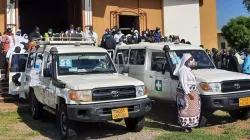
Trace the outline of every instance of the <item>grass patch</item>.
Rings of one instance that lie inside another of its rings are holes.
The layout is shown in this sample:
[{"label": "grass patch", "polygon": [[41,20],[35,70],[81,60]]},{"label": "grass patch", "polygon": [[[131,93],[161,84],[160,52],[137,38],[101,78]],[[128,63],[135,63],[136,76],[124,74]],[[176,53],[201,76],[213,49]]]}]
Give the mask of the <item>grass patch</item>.
[{"label": "grass patch", "polygon": [[[0,112],[0,133],[0,139],[11,140],[24,140],[28,138],[34,137],[40,135],[40,133],[32,130],[23,123],[21,122],[28,121],[32,121],[31,117],[27,114],[19,114],[16,112]],[[22,119],[25,118],[24,120]],[[21,116],[23,117],[20,117]]]},{"label": "grass patch", "polygon": [[211,139],[218,140],[236,140],[238,138],[238,134],[234,133],[224,134],[226,133],[220,134],[215,134],[207,133],[206,130],[202,129],[194,129],[192,133],[188,134],[181,132],[173,132],[167,133],[162,136],[157,138],[157,140],[165,140],[169,139],[174,140],[205,140],[213,140]]},{"label": "grass patch", "polygon": [[[213,140],[211,139],[220,140],[245,140],[245,138],[249,139],[250,137],[250,126],[250,120],[246,120],[248,121],[238,121],[229,123],[221,124],[213,126],[196,129],[193,129],[193,132],[189,134],[188,134],[181,132],[167,132],[162,136],[158,137],[157,140],[169,140],[167,139],[176,140]],[[223,117],[228,117],[230,116],[226,113],[222,112],[216,112],[215,115],[217,116]],[[241,126],[244,124],[246,126]]]}]

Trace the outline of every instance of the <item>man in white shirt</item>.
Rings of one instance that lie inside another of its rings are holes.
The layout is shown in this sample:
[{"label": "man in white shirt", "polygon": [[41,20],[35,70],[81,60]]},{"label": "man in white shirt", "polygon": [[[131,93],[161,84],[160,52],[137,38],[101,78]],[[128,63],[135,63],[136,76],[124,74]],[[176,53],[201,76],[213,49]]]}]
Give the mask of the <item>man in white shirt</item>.
[{"label": "man in white shirt", "polygon": [[116,43],[119,43],[120,38],[125,34],[122,34],[122,33],[119,28],[118,31],[114,36],[115,41],[116,39]]},{"label": "man in white shirt", "polygon": [[87,40],[92,41],[94,41],[96,45],[98,44],[97,40],[98,42],[98,37],[97,33],[93,32],[93,27],[91,26],[90,25],[89,30],[86,35]]}]

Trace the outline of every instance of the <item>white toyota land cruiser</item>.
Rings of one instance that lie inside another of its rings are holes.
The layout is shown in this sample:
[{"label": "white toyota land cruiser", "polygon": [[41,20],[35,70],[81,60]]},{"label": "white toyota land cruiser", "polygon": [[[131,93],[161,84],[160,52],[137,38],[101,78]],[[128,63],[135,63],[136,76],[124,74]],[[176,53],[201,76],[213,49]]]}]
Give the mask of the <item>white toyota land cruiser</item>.
[{"label": "white toyota land cruiser", "polygon": [[[143,43],[139,44],[127,45],[119,46],[114,53],[115,57],[121,53],[124,55],[125,64],[129,69],[128,76],[136,78],[144,82],[148,89],[148,94],[150,98],[158,99],[169,102],[176,103],[176,88],[178,84],[178,77],[174,76],[173,72],[178,59],[181,59],[183,53],[191,53],[194,58],[198,63],[197,66],[192,68],[197,80],[197,84],[202,102],[202,112],[203,116],[212,115],[214,111],[219,110],[228,111],[231,116],[240,119],[248,119],[250,114],[250,76],[244,74],[217,69],[215,67],[211,60],[202,48],[191,45],[182,44],[160,43]],[[116,64],[118,59],[114,58]]]},{"label": "white toyota land cruiser", "polygon": [[16,80],[11,80],[12,86],[10,90],[14,91],[25,92],[30,102],[30,108],[33,119],[39,119],[42,114],[42,110],[44,109],[56,115],[59,123],[58,124],[62,138],[65,139],[76,136],[75,122],[98,122],[114,120],[115,121],[120,121],[124,118],[128,130],[134,132],[138,132],[142,130],[144,126],[145,118],[146,113],[151,110],[151,101],[146,94],[146,89],[143,82],[133,78],[128,77],[118,73],[107,51],[101,48],[92,46],[91,43],[79,42],[72,44],[72,42],[64,43],[53,41],[44,46],[29,54],[17,54],[13,55],[12,60],[18,57],[24,59],[29,58],[25,73],[22,67],[19,72],[18,69],[13,69],[11,76],[17,77],[16,79],[20,79],[20,77],[27,77],[25,78],[21,78],[21,84],[16,84]]}]

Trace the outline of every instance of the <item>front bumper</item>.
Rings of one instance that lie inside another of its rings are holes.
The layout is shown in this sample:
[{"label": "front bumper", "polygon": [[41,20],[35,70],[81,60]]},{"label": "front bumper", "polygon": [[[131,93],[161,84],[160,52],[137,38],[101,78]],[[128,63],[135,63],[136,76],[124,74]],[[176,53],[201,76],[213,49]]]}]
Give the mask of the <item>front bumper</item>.
[{"label": "front bumper", "polygon": [[151,110],[151,102],[152,102],[149,98],[145,98],[145,99],[134,100],[126,101],[115,102],[105,103],[92,104],[84,105],[69,105],[67,106],[67,110],[68,118],[72,120],[84,122],[99,122],[108,121],[112,120],[111,110],[117,108],[129,107],[128,108],[129,114],[129,118],[134,118],[143,116]]},{"label": "front bumper", "polygon": [[224,111],[234,110],[237,109],[250,107],[250,106],[240,107],[239,106],[239,98],[250,97],[250,92],[244,92],[240,93],[232,93],[224,95],[212,95],[210,96],[200,95],[201,99],[202,107],[211,111],[221,110]]}]

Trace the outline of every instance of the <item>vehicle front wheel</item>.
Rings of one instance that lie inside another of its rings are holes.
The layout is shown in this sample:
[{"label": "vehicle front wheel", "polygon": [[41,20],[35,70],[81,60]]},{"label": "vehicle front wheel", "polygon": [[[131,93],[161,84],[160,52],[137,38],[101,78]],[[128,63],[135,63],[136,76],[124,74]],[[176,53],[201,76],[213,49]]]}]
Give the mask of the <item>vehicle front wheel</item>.
[{"label": "vehicle front wheel", "polygon": [[38,119],[42,118],[42,110],[43,112],[42,108],[42,104],[38,101],[33,92],[31,92],[30,95],[30,100],[29,98],[30,104],[30,109],[31,115],[34,120],[38,120]]},{"label": "vehicle front wheel", "polygon": [[60,131],[61,138],[64,140],[75,140],[77,137],[77,131],[76,131],[77,129],[74,121],[73,121],[69,119],[68,120],[67,113],[67,108],[65,104],[62,104],[59,109],[59,111],[57,115],[58,122],[58,126]]},{"label": "vehicle front wheel", "polygon": [[128,131],[133,132],[140,132],[143,128],[145,124],[145,116],[141,116],[143,117],[133,118],[131,118],[125,119],[125,123],[128,130]]},{"label": "vehicle front wheel", "polygon": [[243,108],[245,109],[240,109],[236,110],[228,111],[231,117],[235,118],[236,119],[246,120],[250,118],[250,108]]}]

